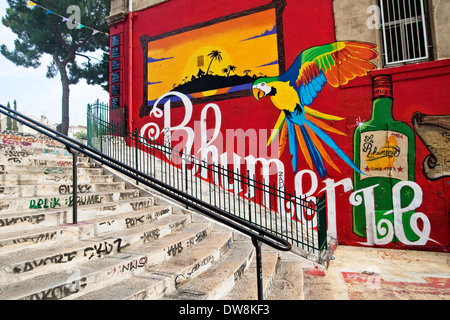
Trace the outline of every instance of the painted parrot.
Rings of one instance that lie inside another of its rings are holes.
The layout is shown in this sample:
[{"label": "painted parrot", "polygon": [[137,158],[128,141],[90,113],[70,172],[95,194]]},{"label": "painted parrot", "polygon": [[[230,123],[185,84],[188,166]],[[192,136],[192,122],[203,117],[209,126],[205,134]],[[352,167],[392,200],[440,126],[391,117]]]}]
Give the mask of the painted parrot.
[{"label": "painted parrot", "polygon": [[325,131],[346,135],[319,119],[335,121],[343,120],[343,118],[322,113],[309,108],[326,83],[334,87],[347,84],[351,80],[359,76],[367,75],[369,71],[377,69],[370,61],[377,58],[376,45],[368,43],[351,41],[341,41],[307,49],[300,54],[289,69],[284,73],[275,77],[260,78],[253,83],[252,88],[254,96],[257,100],[269,96],[272,102],[281,112],[268,143],[268,147],[281,130],[279,154],[280,158],[288,143],[292,159],[293,171],[297,172],[297,151],[299,146],[310,168],[314,167],[323,179],[327,173],[324,164],[323,159],[336,170],[341,172],[325,149],[323,143],[335,151],[337,155],[356,171],[362,173]]}]

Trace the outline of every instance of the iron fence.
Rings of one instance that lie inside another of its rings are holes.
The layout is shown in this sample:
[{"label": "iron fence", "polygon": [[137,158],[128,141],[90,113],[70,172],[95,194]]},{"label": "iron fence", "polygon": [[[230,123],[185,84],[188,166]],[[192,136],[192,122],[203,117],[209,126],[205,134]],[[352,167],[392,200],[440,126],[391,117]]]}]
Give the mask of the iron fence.
[{"label": "iron fence", "polygon": [[189,154],[185,150],[173,149],[162,142],[151,140],[140,135],[138,131],[130,132],[126,130],[125,115],[121,109],[110,109],[108,105],[97,102],[88,106],[88,145],[96,149],[102,153],[135,169],[142,173],[143,178],[148,177],[155,179],[173,187],[182,193],[187,194],[283,238],[299,249],[318,254],[327,246],[326,205],[325,197],[304,199],[301,195],[297,195],[287,192],[275,182],[271,183],[247,170],[241,170],[231,165],[225,166],[207,162]]}]

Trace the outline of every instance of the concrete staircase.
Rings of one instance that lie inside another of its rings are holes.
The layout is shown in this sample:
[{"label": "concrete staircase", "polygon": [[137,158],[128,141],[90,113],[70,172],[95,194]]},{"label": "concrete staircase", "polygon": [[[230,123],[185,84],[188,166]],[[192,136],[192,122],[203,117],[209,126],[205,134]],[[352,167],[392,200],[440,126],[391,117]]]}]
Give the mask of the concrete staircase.
[{"label": "concrete staircase", "polygon": [[[130,180],[83,157],[78,157],[78,224],[72,224],[72,155],[61,145],[43,136],[0,131],[0,300],[23,299],[77,299],[94,300],[151,299],[188,300],[211,299],[257,299],[255,253],[249,238],[166,199],[149,189],[134,185]],[[281,253],[263,245],[263,270],[264,296],[269,299],[303,299],[303,258],[290,253]]]}]

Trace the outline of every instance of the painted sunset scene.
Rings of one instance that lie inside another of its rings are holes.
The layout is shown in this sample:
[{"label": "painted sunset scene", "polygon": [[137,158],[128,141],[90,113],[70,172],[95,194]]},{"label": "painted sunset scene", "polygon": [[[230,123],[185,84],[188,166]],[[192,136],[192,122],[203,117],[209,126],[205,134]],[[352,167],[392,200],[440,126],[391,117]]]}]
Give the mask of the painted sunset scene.
[{"label": "painted sunset scene", "polygon": [[[275,10],[261,12],[181,33],[148,43],[148,105],[150,106],[161,96],[171,91],[177,91],[185,94],[192,98],[198,98],[229,93],[239,91],[248,90],[257,77],[279,75],[277,36]],[[217,37],[218,33],[222,37]]]}]

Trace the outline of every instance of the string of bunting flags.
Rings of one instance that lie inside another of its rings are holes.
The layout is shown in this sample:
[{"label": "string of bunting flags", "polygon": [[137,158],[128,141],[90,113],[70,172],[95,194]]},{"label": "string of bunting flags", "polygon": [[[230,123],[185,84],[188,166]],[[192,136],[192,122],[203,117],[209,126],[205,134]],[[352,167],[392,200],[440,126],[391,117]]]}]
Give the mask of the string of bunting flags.
[{"label": "string of bunting flags", "polygon": [[[39,7],[46,11],[46,15],[52,14],[60,17],[61,19],[62,17],[62,22],[68,22],[68,21],[77,23],[77,21],[68,18],[54,12],[40,5],[33,1],[29,1],[28,4],[29,7]],[[80,23],[78,23],[77,29],[87,28],[93,30],[92,35],[99,33],[106,35],[108,37],[110,36],[109,33],[106,33],[90,27],[84,25]]]}]

